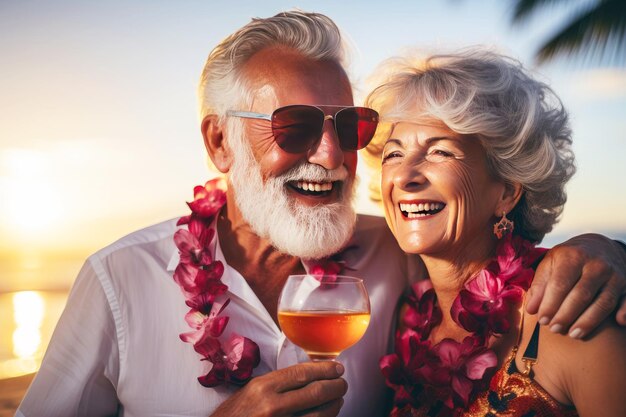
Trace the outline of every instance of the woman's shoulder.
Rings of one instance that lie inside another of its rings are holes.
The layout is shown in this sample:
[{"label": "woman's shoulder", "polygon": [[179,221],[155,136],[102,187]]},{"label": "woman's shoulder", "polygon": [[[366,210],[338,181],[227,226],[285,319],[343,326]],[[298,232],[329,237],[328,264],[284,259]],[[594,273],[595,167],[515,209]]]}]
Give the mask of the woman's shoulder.
[{"label": "woman's shoulder", "polygon": [[[597,361],[604,361],[603,353],[608,354],[612,352],[626,354],[626,328],[619,326],[615,321],[614,317],[609,317],[598,328],[587,337],[583,339],[572,338],[566,334],[557,333],[552,331],[547,326],[541,326],[539,341],[539,355],[538,360],[542,360],[541,355],[547,355],[559,363],[563,362],[570,366],[567,368],[576,369],[580,361],[585,358],[594,359]],[[525,329],[524,333],[528,333],[528,329]]]},{"label": "woman's shoulder", "polygon": [[[597,330],[584,339],[575,339],[567,335],[553,332],[547,326],[540,326],[536,362],[533,366],[533,379],[547,391],[554,399],[563,404],[569,405],[574,404],[579,408],[581,396],[586,389],[585,395],[593,395],[588,385],[594,385],[602,390],[602,385],[611,384],[611,380],[626,377],[626,329],[617,325],[613,318],[605,320]],[[526,314],[526,323],[523,330],[523,335],[516,361],[519,370],[526,366],[522,358],[537,324],[536,317]]]}]

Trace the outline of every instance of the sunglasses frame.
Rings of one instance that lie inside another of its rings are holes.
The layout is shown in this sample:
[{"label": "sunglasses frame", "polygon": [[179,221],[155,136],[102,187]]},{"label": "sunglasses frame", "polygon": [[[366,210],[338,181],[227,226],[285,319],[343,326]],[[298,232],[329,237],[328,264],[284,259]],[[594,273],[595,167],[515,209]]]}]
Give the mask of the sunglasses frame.
[{"label": "sunglasses frame", "polygon": [[[345,149],[342,145],[336,125],[336,118],[337,114],[346,109],[366,109],[375,113],[376,117],[376,125],[379,121],[379,115],[375,110],[367,107],[359,106],[325,105],[294,104],[280,107],[276,109],[270,114],[259,113],[247,111],[229,110],[226,112],[226,116],[262,120],[264,120],[272,122],[275,113],[290,107],[307,107],[319,109],[324,117],[322,121],[333,120],[333,128],[339,140],[339,144],[342,150],[349,151],[356,151],[362,149],[368,145],[374,135],[370,139],[365,146],[355,149]],[[300,152],[291,152],[286,150],[278,143],[279,147],[289,153],[303,153],[309,151],[322,138],[323,124],[322,125],[319,134],[319,138],[312,142],[308,148]],[[334,114],[327,114],[324,110],[324,108],[339,108]]]}]

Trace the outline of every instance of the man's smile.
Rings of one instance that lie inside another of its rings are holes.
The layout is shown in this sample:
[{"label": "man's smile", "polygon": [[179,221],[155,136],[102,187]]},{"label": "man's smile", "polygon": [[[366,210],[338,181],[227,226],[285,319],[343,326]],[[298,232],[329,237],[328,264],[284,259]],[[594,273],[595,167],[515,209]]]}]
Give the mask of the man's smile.
[{"label": "man's smile", "polygon": [[295,181],[290,181],[288,184],[289,187],[294,190],[298,193],[302,195],[309,196],[322,197],[329,196],[334,189],[338,189],[340,181],[326,182]]}]

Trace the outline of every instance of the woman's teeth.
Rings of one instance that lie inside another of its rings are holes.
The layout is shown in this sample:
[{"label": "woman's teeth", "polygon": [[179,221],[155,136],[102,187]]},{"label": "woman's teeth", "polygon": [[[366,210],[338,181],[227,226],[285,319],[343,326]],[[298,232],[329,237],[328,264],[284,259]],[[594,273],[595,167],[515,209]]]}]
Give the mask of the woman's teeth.
[{"label": "woman's teeth", "polygon": [[434,203],[422,203],[418,204],[412,203],[399,203],[400,209],[405,217],[411,218],[422,217],[434,214],[442,210],[446,204],[433,202]]},{"label": "woman's teeth", "polygon": [[310,191],[321,192],[328,191],[332,190],[333,186],[332,182],[324,183],[315,183],[311,182],[297,181],[296,187],[305,191]]}]

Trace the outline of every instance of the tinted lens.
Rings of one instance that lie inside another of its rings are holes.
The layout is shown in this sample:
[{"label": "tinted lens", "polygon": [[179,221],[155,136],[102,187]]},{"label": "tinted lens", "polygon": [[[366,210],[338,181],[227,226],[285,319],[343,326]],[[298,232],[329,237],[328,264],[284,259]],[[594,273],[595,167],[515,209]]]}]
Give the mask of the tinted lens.
[{"label": "tinted lens", "polygon": [[272,130],[276,143],[285,151],[291,153],[301,153],[307,151],[321,136],[324,120],[324,113],[316,107],[303,105],[293,105],[280,108],[274,111],[272,115]]},{"label": "tinted lens", "polygon": [[373,109],[362,107],[351,107],[340,110],[335,116],[335,126],[339,140],[342,149],[347,150],[358,150],[367,146],[373,137],[378,123],[378,113]]}]

